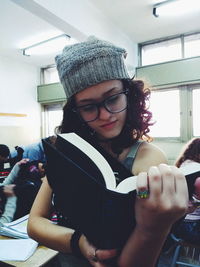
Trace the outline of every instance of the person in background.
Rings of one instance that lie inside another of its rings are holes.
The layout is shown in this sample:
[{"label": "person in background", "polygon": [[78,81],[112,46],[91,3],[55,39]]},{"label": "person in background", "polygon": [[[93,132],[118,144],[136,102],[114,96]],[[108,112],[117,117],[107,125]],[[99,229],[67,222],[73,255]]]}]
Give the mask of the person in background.
[{"label": "person in background", "polygon": [[[198,178],[197,178],[194,185],[195,189],[195,193],[192,200],[189,201],[188,213],[182,221],[173,229],[173,233],[178,237],[183,239],[188,242],[195,244],[200,245],[200,177]],[[200,169],[200,138],[193,138],[183,147],[182,151],[174,164],[178,167],[184,167],[188,165],[192,165]]]},{"label": "person in background", "polygon": [[[27,158],[31,161],[37,160],[38,161],[45,163],[46,161],[45,155],[42,143],[42,141],[41,141],[25,146],[16,147],[15,151],[12,151],[11,154],[11,158],[16,157],[17,153],[20,148],[23,149],[23,153],[22,158]],[[50,142],[51,143],[53,144],[55,142],[56,138],[56,136],[52,135],[54,136],[49,136],[48,138]]]},{"label": "person in background", "polygon": [[3,172],[5,169],[4,165],[7,161],[9,159],[10,151],[9,147],[8,146],[4,144],[0,144],[0,172]]},{"label": "person in background", "polygon": [[198,166],[200,163],[200,138],[198,137],[199,138],[194,138],[189,141],[183,148],[182,151],[178,157],[175,163],[176,166],[179,167],[183,167],[191,163],[197,163]]},{"label": "person in background", "polygon": [[8,223],[12,221],[13,221],[14,215],[15,215],[16,207],[17,198],[14,196],[7,198],[6,197],[3,192],[2,187],[0,187],[0,228],[4,223]]},{"label": "person in background", "polygon": [[4,178],[8,175],[15,164],[22,159],[23,153],[24,152],[22,148],[18,147],[16,147],[16,154],[12,157],[10,153],[10,150],[7,145],[0,144],[0,176],[4,177]]},{"label": "person in background", "polygon": [[125,65],[126,50],[104,40],[92,36],[84,42],[72,45],[66,46],[61,54],[56,57],[56,62],[59,76],[67,97],[67,102],[63,110],[63,121],[58,130],[62,133],[74,132],[93,145],[99,145],[114,158],[129,168],[134,175],[138,175],[137,184],[137,197],[133,205],[136,222],[136,226],[122,249],[103,250],[90,243],[86,236],[70,228],[66,220],[64,225],[52,224],[50,220],[52,204],[52,190],[46,177],[35,200],[31,210],[28,225],[29,236],[44,245],[60,252],[59,257],[61,266],[72,266],[83,267],[88,266],[103,267],[110,266],[107,260],[115,260],[114,266],[133,267],[154,267],[163,244],[173,224],[186,213],[188,196],[185,178],[178,168],[172,166],[168,166],[165,154],[157,147],[146,141],[151,141],[148,136],[149,128],[152,124],[151,120],[152,115],[148,108],[148,100],[150,96],[150,90],[144,86],[143,80],[131,80]]},{"label": "person in background", "polygon": [[32,206],[34,200],[42,183],[42,179],[45,175],[45,167],[43,163],[39,161],[31,161],[28,159],[23,159],[17,163],[14,167],[11,172],[7,177],[1,187],[1,189],[8,200],[11,197],[17,197],[16,210],[14,215],[14,219],[17,219],[29,213]]},{"label": "person in background", "polygon": [[[18,149],[19,147],[23,149],[23,153],[22,158],[27,158],[31,161],[36,160],[38,160],[42,162],[45,162],[45,157],[44,150],[42,144],[42,142],[41,141],[25,146],[20,146],[16,148]],[[13,151],[11,151],[11,156],[12,158],[16,156],[17,155],[17,151],[16,149]]]}]

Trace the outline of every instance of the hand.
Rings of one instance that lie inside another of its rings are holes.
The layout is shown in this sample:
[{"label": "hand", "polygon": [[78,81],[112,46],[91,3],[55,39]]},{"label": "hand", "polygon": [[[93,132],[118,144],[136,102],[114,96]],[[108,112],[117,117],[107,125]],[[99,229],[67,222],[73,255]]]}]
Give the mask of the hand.
[{"label": "hand", "polygon": [[81,252],[85,258],[89,261],[92,266],[99,267],[109,267],[109,264],[105,263],[106,260],[114,258],[116,255],[117,257],[118,251],[115,249],[109,250],[105,250],[97,249],[96,247],[89,243],[89,242],[85,236],[83,234],[79,240],[79,245]]},{"label": "hand", "polygon": [[14,187],[17,185],[13,184],[8,184],[10,185],[6,185],[3,187],[3,191],[7,198],[8,197],[15,196],[14,189]]},{"label": "hand", "polygon": [[135,208],[137,227],[139,227],[142,231],[152,235],[154,234],[158,235],[162,233],[166,235],[170,230],[173,223],[183,216],[184,216],[187,210],[188,202],[188,193],[186,181],[184,176],[177,167],[173,166],[169,166],[165,164],[161,164],[157,167],[151,167],[148,172],[148,174],[143,172],[138,175],[137,184],[138,192],[148,190],[149,194],[148,198],[141,199],[137,198]]},{"label": "hand", "polygon": [[188,205],[188,209],[187,213],[191,213],[195,211],[194,210],[200,206],[200,177],[199,177],[197,178],[196,179],[194,185],[194,193],[192,197],[192,200],[191,198]]},{"label": "hand", "polygon": [[195,189],[195,195],[196,199],[200,200],[200,177],[196,178],[194,185]]},{"label": "hand", "polygon": [[29,163],[29,159],[27,158],[25,158],[16,163],[19,165],[22,165],[27,163],[28,161]]}]

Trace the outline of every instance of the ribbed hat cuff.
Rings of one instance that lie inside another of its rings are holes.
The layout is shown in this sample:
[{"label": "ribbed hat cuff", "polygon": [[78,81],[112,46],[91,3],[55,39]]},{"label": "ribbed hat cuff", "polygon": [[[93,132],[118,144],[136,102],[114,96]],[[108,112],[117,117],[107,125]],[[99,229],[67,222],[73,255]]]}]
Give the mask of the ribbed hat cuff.
[{"label": "ribbed hat cuff", "polygon": [[79,65],[79,68],[72,70],[65,74],[61,82],[64,88],[67,98],[68,98],[86,88],[94,85],[104,81],[118,79],[125,79],[130,78],[123,59],[123,55],[119,56],[119,55],[114,56],[110,56],[95,58],[90,61],[83,64]]}]

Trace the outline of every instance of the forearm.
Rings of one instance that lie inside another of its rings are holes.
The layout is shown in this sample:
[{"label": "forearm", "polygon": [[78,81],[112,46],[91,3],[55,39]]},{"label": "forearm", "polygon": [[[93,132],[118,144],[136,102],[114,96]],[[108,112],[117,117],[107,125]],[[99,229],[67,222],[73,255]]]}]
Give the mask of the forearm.
[{"label": "forearm", "polygon": [[0,224],[7,223],[11,222],[13,219],[16,209],[16,204],[17,198],[14,196],[12,197],[7,198],[7,202],[6,202],[4,211],[0,218]]},{"label": "forearm", "polygon": [[119,259],[118,263],[120,267],[131,267],[135,266],[146,267],[146,266],[150,267],[154,267],[158,258],[163,245],[168,234],[170,230],[166,230],[162,232],[161,231],[156,233],[146,233],[142,231],[139,227],[136,227],[134,231],[131,235],[129,239],[123,249],[119,258]]},{"label": "forearm", "polygon": [[49,219],[52,213],[52,204],[51,206],[52,198],[52,191],[45,177],[42,185],[36,197],[31,209],[28,222],[28,232],[29,236],[37,241],[42,244],[55,250],[62,252],[71,252],[70,245],[71,234],[73,233],[73,230],[71,229],[53,224]]},{"label": "forearm", "polygon": [[71,236],[74,231],[74,230],[64,227],[53,224],[51,221],[45,218],[39,217],[35,217],[33,218],[29,218],[28,227],[28,232],[29,236],[41,244],[58,251],[66,253],[70,253],[71,252],[70,243]]},{"label": "forearm", "polygon": [[3,183],[1,184],[4,185],[12,184],[14,183],[20,169],[20,166],[17,164],[15,164],[15,165],[9,174],[5,179]]}]

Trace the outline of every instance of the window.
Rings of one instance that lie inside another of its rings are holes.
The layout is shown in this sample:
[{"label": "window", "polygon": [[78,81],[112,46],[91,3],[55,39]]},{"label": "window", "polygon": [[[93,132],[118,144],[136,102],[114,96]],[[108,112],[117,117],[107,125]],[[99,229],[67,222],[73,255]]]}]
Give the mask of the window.
[{"label": "window", "polygon": [[59,82],[59,78],[58,73],[56,67],[47,67],[49,68],[44,68],[42,72],[43,78],[43,83],[46,84],[54,83]]},{"label": "window", "polygon": [[153,119],[156,123],[150,128],[150,136],[155,137],[180,137],[180,103],[179,90],[169,90],[165,91],[154,91],[151,93],[150,104],[150,109],[153,114]]},{"label": "window", "polygon": [[159,139],[167,138],[172,140],[178,140],[184,142],[189,140],[194,137],[200,136],[200,125],[199,121],[200,107],[199,103],[200,95],[200,85],[182,85],[175,88],[168,88],[157,90],[152,91],[150,101],[150,110],[153,114],[153,121],[155,121],[154,125],[150,127],[149,135],[154,138]]},{"label": "window", "polygon": [[193,33],[195,34],[180,35],[176,37],[170,39],[169,37],[165,39],[161,40],[157,40],[139,44],[140,60],[140,66],[144,66],[147,65],[160,63],[175,60],[191,57],[200,56],[200,33]]},{"label": "window", "polygon": [[159,62],[164,62],[172,60],[180,59],[182,57],[181,50],[181,40],[180,38],[176,38],[176,39],[169,40],[151,44],[145,45],[142,46],[141,54],[142,60],[142,66],[152,64],[161,63]]},{"label": "window", "polygon": [[44,108],[44,132],[43,134],[45,137],[50,136],[55,134],[55,128],[60,125],[62,120],[63,114],[63,104],[61,103],[59,104],[53,104],[45,105]]},{"label": "window", "polygon": [[197,35],[190,35],[185,37],[184,39],[184,43],[185,57],[189,57],[200,56],[200,34],[195,34]]},{"label": "window", "polygon": [[199,103],[200,97],[200,88],[196,89],[195,88],[192,92],[192,108],[193,106],[192,110],[193,120],[192,119],[193,127],[193,135],[196,136],[200,136],[200,121],[199,123],[200,119],[199,117],[200,115],[200,107]]}]

